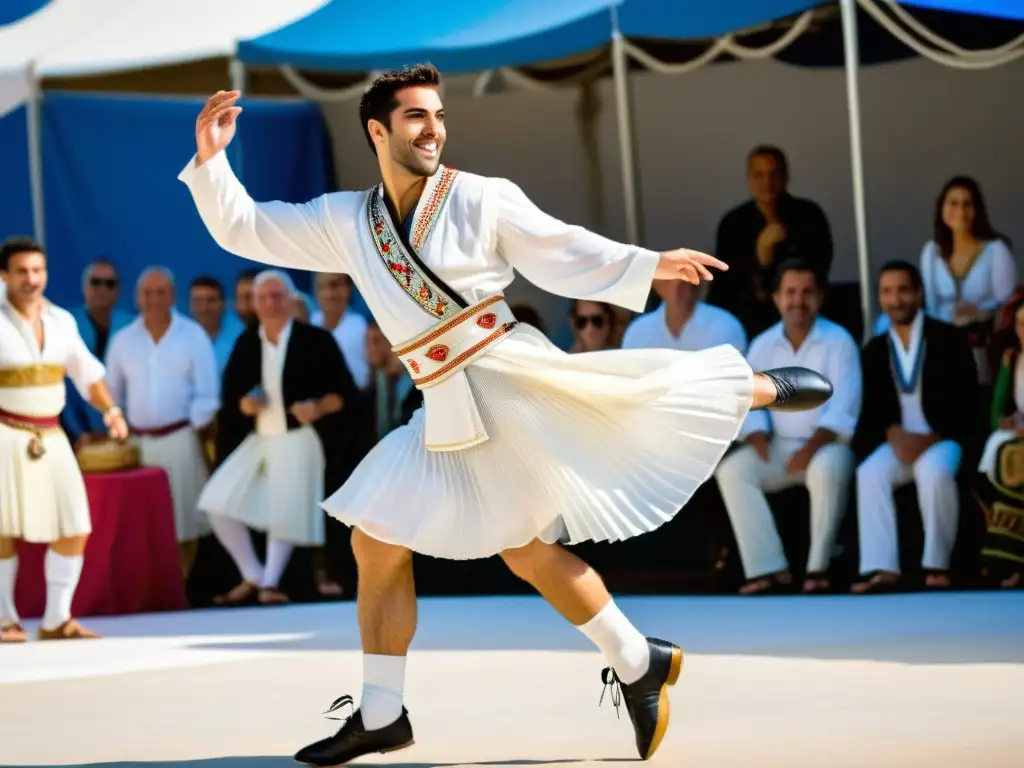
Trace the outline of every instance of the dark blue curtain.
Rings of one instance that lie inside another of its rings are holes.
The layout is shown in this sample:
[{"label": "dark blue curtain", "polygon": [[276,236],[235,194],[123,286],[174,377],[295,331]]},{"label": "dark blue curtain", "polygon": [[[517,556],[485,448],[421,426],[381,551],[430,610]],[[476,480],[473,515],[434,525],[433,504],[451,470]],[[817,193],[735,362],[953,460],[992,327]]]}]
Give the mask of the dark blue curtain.
[{"label": "dark blue curtain", "polygon": [[[186,187],[175,178],[195,151],[194,122],[204,100],[196,98],[154,98],[48,93],[43,108],[44,173],[50,277],[49,295],[58,305],[73,306],[81,303],[80,276],[87,263],[102,256],[114,262],[123,275],[122,305],[134,309],[133,286],[139,274],[150,265],[162,265],[172,269],[179,287],[179,307],[186,308],[188,282],[202,273],[218,278],[229,291],[239,271],[259,266],[226,253],[215,244],[203,226]],[[333,184],[329,145],[319,109],[313,104],[245,101],[238,134],[228,152],[233,165],[254,198],[302,202],[330,190]],[[309,290],[309,273],[292,273],[300,290]]]},{"label": "dark blue curtain", "polygon": [[31,206],[26,115],[26,108],[20,107],[0,117],[0,167],[2,174],[0,185],[0,241],[11,236],[31,236],[33,232],[33,220]]}]

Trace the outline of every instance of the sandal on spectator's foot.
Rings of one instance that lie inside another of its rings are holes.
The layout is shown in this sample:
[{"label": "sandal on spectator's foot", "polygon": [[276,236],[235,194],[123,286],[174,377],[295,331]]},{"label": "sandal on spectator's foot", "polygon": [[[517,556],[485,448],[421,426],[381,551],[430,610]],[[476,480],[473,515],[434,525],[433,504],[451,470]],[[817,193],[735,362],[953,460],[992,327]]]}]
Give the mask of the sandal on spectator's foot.
[{"label": "sandal on spectator's foot", "polygon": [[894,573],[881,571],[876,571],[869,575],[861,581],[854,584],[851,590],[854,594],[890,594],[899,591],[900,587],[900,579],[899,575]]},{"label": "sandal on spectator's foot", "polygon": [[247,581],[243,581],[225,594],[216,596],[213,601],[215,605],[228,607],[244,605],[254,603],[259,593],[259,588],[256,584]]},{"label": "sandal on spectator's foot", "polygon": [[739,589],[739,595],[763,595],[782,594],[792,592],[793,587],[791,574],[787,572],[780,572],[759,577],[749,580]]},{"label": "sandal on spectator's foot", "polygon": [[86,639],[97,639],[102,636],[85,628],[73,619],[69,619],[55,629],[45,629],[40,627],[38,631],[38,636],[39,640],[63,640]]},{"label": "sandal on spectator's foot", "polygon": [[804,594],[822,594],[831,592],[831,582],[824,572],[810,572],[806,575],[802,590]]},{"label": "sandal on spectator's foot", "polygon": [[951,580],[948,570],[936,569],[926,569],[924,572],[924,589],[932,591],[947,590],[951,588]]},{"label": "sandal on spectator's foot", "polygon": [[23,643],[27,641],[27,636],[22,626],[16,622],[11,622],[0,625],[0,643]]},{"label": "sandal on spectator's foot", "polygon": [[259,590],[258,601],[261,605],[285,605],[290,603],[289,597],[281,590],[274,588],[263,588]]},{"label": "sandal on spectator's foot", "polygon": [[338,582],[329,579],[317,583],[317,592],[320,597],[326,599],[338,600],[344,598],[345,594],[344,590]]}]

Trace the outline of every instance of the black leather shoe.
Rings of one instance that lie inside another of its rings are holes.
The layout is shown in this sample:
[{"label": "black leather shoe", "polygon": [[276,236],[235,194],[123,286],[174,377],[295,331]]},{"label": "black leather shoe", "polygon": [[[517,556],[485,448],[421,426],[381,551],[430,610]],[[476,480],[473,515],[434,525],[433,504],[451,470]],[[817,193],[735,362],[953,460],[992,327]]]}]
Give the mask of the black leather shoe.
[{"label": "black leather shoe", "polygon": [[[335,735],[311,744],[295,754],[294,760],[299,763],[315,766],[339,766],[371,753],[385,753],[399,750],[414,744],[413,733],[407,710],[403,707],[401,716],[394,722],[384,728],[368,731],[364,728],[360,711],[355,710]],[[352,705],[352,697],[347,695],[336,700],[328,712],[335,711],[345,704]]]},{"label": "black leather shoe", "polygon": [[677,646],[658,639],[648,638],[650,661],[648,670],[643,677],[629,685],[621,683],[613,669],[607,667],[601,672],[606,691],[610,686],[612,704],[618,709],[620,702],[624,701],[634,729],[638,754],[642,760],[650,759],[656,752],[667,730],[671,713],[667,687],[675,685],[681,670],[683,659],[683,650]]},{"label": "black leather shoe", "polygon": [[787,412],[811,410],[820,406],[829,400],[833,393],[832,383],[819,373],[803,367],[787,367],[762,372],[774,383],[778,394],[775,402],[765,407],[769,410]]}]

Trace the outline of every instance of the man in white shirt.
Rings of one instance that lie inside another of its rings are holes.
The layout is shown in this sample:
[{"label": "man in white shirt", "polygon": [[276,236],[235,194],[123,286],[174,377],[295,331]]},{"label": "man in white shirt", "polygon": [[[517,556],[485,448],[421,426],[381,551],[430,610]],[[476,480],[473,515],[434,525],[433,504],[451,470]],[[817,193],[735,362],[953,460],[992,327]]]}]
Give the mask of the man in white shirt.
[{"label": "man in white shirt", "polygon": [[958,529],[959,501],[958,475],[965,466],[973,475],[980,438],[976,406],[980,399],[977,372],[971,347],[961,329],[925,316],[922,279],[916,267],[906,262],[891,262],[882,267],[878,285],[880,303],[890,321],[889,331],[872,339],[862,351],[863,389],[872,406],[859,421],[853,444],[860,463],[857,469],[858,522],[862,581],[854,585],[855,594],[895,590],[901,580],[894,488],[915,482],[924,532],[923,564],[926,589],[950,587],[949,564]]},{"label": "man in white shirt", "polygon": [[750,412],[739,433],[745,444],[726,457],[715,474],[734,530],[747,580],[741,594],[757,594],[784,588],[792,582],[789,566],[764,491],[777,491],[798,484],[806,484],[811,500],[811,541],[804,592],[817,592],[831,589],[827,574],[836,533],[846,508],[855,459],[849,445],[861,411],[862,390],[859,346],[844,328],[819,316],[824,291],[816,272],[803,262],[792,260],[779,267],[773,298],[783,319],[753,340],[746,358],[752,367],[803,366],[827,376],[835,384],[832,400],[813,410],[795,413]]},{"label": "man in white shirt", "polygon": [[315,294],[319,310],[312,315],[310,323],[330,331],[340,347],[344,360],[358,388],[364,391],[370,384],[370,368],[366,354],[367,320],[361,315],[349,308],[352,292],[351,278],[346,274],[318,273],[315,277]]},{"label": "man in white shirt", "polygon": [[208,478],[208,468],[202,445],[202,434],[208,430],[219,408],[219,383],[213,345],[201,325],[174,311],[175,291],[172,274],[163,267],[152,267],[140,276],[137,287],[139,318],[114,336],[108,352],[107,379],[116,401],[123,407],[133,434],[139,438],[143,465],[163,468],[169,476],[183,574],[186,578],[194,562],[199,537],[209,533],[209,523],[197,508],[198,497]]},{"label": "man in white shirt", "polygon": [[653,282],[653,288],[663,302],[653,311],[637,317],[628,327],[623,337],[622,349],[665,348],[686,351],[696,351],[724,344],[732,345],[743,355],[747,350],[747,336],[739,320],[726,310],[707,304],[700,299],[701,287],[679,281],[668,281],[658,280]]}]

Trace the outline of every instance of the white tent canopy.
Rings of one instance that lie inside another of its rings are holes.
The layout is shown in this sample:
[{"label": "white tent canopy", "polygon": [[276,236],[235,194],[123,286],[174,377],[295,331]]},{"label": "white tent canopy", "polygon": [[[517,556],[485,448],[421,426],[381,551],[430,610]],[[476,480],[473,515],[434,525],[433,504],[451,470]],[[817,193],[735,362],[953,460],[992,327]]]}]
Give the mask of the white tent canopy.
[{"label": "white tent canopy", "polygon": [[100,75],[135,69],[178,64],[218,57],[234,57],[238,41],[259,36],[306,16],[325,4],[328,0],[53,0],[39,11],[0,29],[0,116],[26,100],[34,78]]}]

